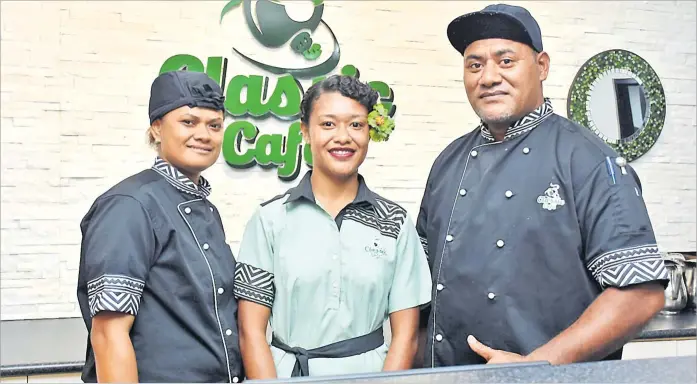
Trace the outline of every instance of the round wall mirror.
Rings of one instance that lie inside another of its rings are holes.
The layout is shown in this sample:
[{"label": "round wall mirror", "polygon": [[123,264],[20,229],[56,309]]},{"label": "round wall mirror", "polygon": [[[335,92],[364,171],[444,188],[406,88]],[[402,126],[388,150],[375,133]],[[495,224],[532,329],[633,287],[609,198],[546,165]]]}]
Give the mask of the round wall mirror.
[{"label": "round wall mirror", "polygon": [[632,52],[621,50],[610,50],[595,55],[582,66],[570,87],[568,99],[568,118],[590,129],[611,146],[622,156],[631,161],[646,153],[656,142],[664,125],[666,109],[664,92],[658,76],[647,62]]}]

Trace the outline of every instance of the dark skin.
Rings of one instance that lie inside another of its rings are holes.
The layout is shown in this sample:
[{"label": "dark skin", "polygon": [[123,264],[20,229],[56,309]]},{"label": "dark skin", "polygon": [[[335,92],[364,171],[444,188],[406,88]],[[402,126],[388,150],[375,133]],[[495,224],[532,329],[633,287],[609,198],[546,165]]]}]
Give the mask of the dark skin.
[{"label": "dark skin", "polygon": [[[574,323],[548,342],[526,356],[515,353],[491,348],[478,341],[474,335],[468,335],[468,345],[490,364],[538,361],[546,361],[552,364],[565,364],[602,359],[632,339],[664,306],[664,287],[661,283],[651,282],[620,288],[606,288],[591,304]],[[464,51],[464,83],[468,98],[475,111],[486,124],[496,140],[501,141],[510,125],[543,103],[542,82],[547,78],[550,62],[548,54],[544,52],[537,53],[527,45],[504,39],[488,39],[474,42]],[[421,335],[419,356],[423,358],[426,336],[424,331]]]},{"label": "dark skin", "polygon": [[98,382],[115,382],[134,383],[138,382],[138,373],[134,349],[129,334],[135,318],[133,315],[113,312],[99,312],[92,320],[92,326],[90,334],[90,339],[94,354]]},{"label": "dark skin", "polygon": [[661,310],[664,304],[664,289],[661,284],[652,282],[630,286],[625,288],[608,288],[600,294],[573,324],[551,340],[525,356],[510,352],[491,348],[476,340],[472,334],[467,338],[470,347],[490,364],[532,361],[546,361],[554,365],[599,360],[614,352],[632,339],[657,312]]},{"label": "dark skin", "polygon": [[[308,125],[302,124],[301,131],[306,142],[311,144],[313,159],[313,171],[311,180],[313,193],[320,204],[332,217],[336,217],[341,210],[355,199],[358,191],[358,169],[365,159],[370,139],[366,108],[356,101],[337,93],[324,93],[315,101]],[[248,379],[268,379],[277,377],[273,359],[266,337],[266,328],[271,312],[268,307],[245,300],[239,300],[239,313],[240,347]],[[410,369],[417,349],[418,308],[409,308],[389,314],[392,336],[392,340],[383,367],[384,372]],[[344,153],[353,152],[350,156],[336,157],[331,153],[338,150]]]},{"label": "dark skin", "polygon": [[[220,153],[223,136],[223,112],[209,109],[184,106],[170,112],[152,124],[149,130],[160,157],[174,166],[195,183],[198,184],[201,172],[214,164]],[[129,334],[136,317],[129,314],[109,312],[99,312],[92,320],[90,339],[94,351],[98,382],[138,382],[138,375],[135,352]]]},{"label": "dark skin", "polygon": [[198,185],[200,173],[213,165],[220,155],[221,148],[224,135],[223,123],[224,113],[220,111],[204,108],[183,106],[168,113],[160,119],[156,120],[150,127],[150,132],[156,143],[159,156],[172,165]]},{"label": "dark skin", "polygon": [[487,125],[492,134],[497,140],[501,141],[510,125],[542,104],[544,100],[542,89],[542,83],[547,77],[550,65],[549,55],[545,52],[536,53],[528,45],[503,39],[488,39],[474,42],[468,46],[464,53],[464,84],[469,101],[476,113]]}]

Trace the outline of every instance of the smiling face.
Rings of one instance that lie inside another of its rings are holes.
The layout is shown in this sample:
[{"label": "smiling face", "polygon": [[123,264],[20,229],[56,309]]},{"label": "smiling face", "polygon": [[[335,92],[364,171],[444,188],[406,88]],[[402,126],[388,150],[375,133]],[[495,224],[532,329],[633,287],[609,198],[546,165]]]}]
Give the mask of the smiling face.
[{"label": "smiling face", "polygon": [[538,107],[544,101],[542,91],[542,82],[546,79],[549,68],[549,57],[545,52],[537,53],[527,45],[510,40],[500,39],[487,39],[473,42],[466,49],[464,53],[464,83],[469,101],[478,116],[489,125],[500,125],[507,126]]},{"label": "smiling face", "polygon": [[314,170],[334,179],[345,179],[354,176],[365,159],[369,142],[369,127],[367,121],[368,109],[357,101],[351,98],[343,96],[338,92],[324,92],[314,101],[309,118],[308,123],[302,123],[301,129],[304,137],[311,146]]},{"label": "smiling face", "polygon": [[153,122],[150,128],[151,136],[158,145],[158,153],[161,158],[171,164],[196,183],[201,172],[213,165],[219,156],[223,139],[223,112],[210,109],[184,106],[169,112],[163,117]]}]

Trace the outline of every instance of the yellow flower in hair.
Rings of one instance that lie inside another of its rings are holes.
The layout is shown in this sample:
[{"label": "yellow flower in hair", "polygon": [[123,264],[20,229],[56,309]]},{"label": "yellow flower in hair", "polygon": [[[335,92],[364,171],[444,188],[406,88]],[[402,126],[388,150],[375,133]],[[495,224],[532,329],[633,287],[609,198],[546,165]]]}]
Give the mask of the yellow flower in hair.
[{"label": "yellow flower in hair", "polygon": [[377,142],[388,141],[390,135],[395,127],[394,120],[390,117],[388,112],[384,106],[380,103],[377,103],[368,115],[368,123],[370,127],[370,131],[369,133],[371,140]]}]

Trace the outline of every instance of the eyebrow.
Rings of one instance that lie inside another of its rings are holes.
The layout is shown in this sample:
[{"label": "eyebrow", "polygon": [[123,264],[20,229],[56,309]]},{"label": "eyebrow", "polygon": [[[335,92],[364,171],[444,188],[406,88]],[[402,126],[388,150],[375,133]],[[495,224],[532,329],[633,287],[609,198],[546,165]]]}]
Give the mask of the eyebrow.
[{"label": "eyebrow", "polygon": [[472,59],[473,60],[481,60],[482,58],[481,56],[474,54],[470,54],[466,56],[465,59],[468,60]]},{"label": "eyebrow", "polygon": [[[336,119],[339,116],[332,114],[322,114],[324,115],[320,115],[320,117],[327,117]],[[348,116],[350,118],[364,117],[364,115],[356,114]]]},{"label": "eyebrow", "polygon": [[[505,48],[495,51],[494,56],[498,57],[508,53],[513,53],[513,54],[517,53],[512,49],[508,48]],[[472,59],[475,60],[481,60],[482,56],[475,54],[468,54],[465,59],[468,60]]]},{"label": "eyebrow", "polygon": [[515,54],[516,52],[512,49],[508,48],[504,48],[504,49],[497,50],[494,55],[497,56],[501,56],[508,53],[512,53]]},{"label": "eyebrow", "polygon": [[[188,113],[186,113],[182,115],[181,118],[189,118],[193,120],[202,120],[202,118],[198,116]],[[213,117],[215,118],[207,119],[207,121],[208,123],[213,122],[219,122],[224,120],[219,117]]]}]

